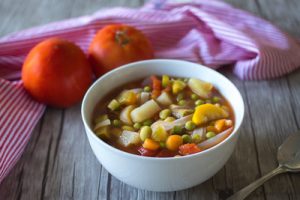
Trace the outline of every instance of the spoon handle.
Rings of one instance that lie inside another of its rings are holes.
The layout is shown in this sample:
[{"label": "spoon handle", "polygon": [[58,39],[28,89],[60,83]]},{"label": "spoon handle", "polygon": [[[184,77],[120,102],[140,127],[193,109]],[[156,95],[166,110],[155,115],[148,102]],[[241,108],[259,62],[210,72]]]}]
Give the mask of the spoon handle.
[{"label": "spoon handle", "polygon": [[265,175],[259,179],[250,184],[239,191],[227,199],[228,200],[242,200],[245,198],[252,192],[260,186],[265,182],[274,176],[282,173],[286,172],[286,169],[281,166],[278,166],[277,168]]}]

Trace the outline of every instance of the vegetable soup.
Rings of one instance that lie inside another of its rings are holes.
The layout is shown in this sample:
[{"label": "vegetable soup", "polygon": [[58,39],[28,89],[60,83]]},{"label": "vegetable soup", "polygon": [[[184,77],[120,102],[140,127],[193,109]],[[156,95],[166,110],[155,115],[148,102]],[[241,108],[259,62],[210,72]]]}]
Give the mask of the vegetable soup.
[{"label": "vegetable soup", "polygon": [[212,147],[219,143],[228,137],[232,131],[234,126],[234,117],[232,109],[229,103],[211,83],[193,78],[183,78],[171,77],[165,74],[161,77],[153,75],[142,80],[130,83],[115,90],[99,103],[94,113],[94,120],[93,129],[95,134],[100,138],[109,144],[117,148],[126,152],[143,156],[158,157],[174,157],[183,156],[196,153]]}]

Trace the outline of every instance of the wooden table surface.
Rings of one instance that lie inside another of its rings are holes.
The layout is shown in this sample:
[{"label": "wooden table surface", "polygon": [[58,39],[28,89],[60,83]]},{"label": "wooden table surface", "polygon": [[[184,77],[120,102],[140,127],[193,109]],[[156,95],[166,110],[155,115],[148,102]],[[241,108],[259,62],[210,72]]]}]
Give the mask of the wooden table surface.
[{"label": "wooden table surface", "polygon": [[[273,169],[277,166],[276,156],[277,148],[289,134],[299,129],[300,121],[300,71],[298,70],[287,76],[278,79],[267,81],[241,81],[231,74],[226,72],[227,76],[234,82],[241,92],[246,104],[246,113],[244,123],[241,128],[241,134],[236,149],[227,164],[212,178],[198,186],[182,191],[161,193],[138,190],[119,181],[108,173],[98,162],[92,152],[86,137],[80,115],[80,105],[65,110],[48,108],[45,114],[38,124],[26,149],[20,160],[0,186],[0,200],[24,199],[28,200],[43,199],[166,199],[201,199],[205,200],[216,199],[223,199],[244,186]],[[105,7],[122,6],[136,7],[143,4],[144,0],[54,0],[50,1],[30,0],[23,1],[13,0],[0,0],[0,36],[29,27],[57,20],[88,14]],[[231,4],[254,13],[273,22],[294,36],[300,37],[300,0],[226,0]],[[300,199],[300,174],[284,174],[274,178],[252,194],[248,199],[262,199],[271,200]]]}]

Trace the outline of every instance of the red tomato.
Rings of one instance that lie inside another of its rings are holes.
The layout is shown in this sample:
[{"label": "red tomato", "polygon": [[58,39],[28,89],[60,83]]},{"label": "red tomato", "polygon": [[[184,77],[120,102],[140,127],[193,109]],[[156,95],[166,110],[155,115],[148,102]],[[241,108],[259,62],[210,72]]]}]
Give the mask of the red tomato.
[{"label": "red tomato", "polygon": [[50,38],[36,45],[29,53],[23,65],[22,72],[22,79],[25,89],[37,100],[43,103],[58,107],[68,107],[80,101],[81,100],[92,81],[92,70],[86,57],[82,50],[72,42],[57,38]]},{"label": "red tomato", "polygon": [[153,157],[159,152],[156,150],[149,150],[143,147],[139,147],[138,149],[139,153],[143,156]]},{"label": "red tomato", "polygon": [[188,144],[181,145],[179,148],[179,153],[182,155],[188,155],[197,153],[201,151],[201,150],[196,144],[192,143],[188,143]]},{"label": "red tomato", "polygon": [[117,67],[131,62],[148,59],[152,59],[154,54],[151,45],[149,41],[143,33],[133,27],[126,25],[108,25],[99,31],[95,36],[91,43],[88,51],[89,53],[89,59],[91,63],[95,73],[97,77],[108,71]]}]

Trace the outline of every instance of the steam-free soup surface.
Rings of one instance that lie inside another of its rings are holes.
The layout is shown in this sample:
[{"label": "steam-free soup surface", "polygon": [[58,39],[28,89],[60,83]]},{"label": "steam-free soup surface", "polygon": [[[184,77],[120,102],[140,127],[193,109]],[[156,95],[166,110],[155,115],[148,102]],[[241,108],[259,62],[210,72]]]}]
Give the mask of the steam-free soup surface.
[{"label": "steam-free soup surface", "polygon": [[158,157],[164,157],[183,156],[197,153],[214,146],[228,137],[232,131],[234,126],[234,118],[231,106],[228,102],[211,83],[194,78],[185,78],[171,77],[167,75],[159,76],[154,75],[144,79],[129,83],[113,91],[100,101],[94,113],[94,133],[103,140],[114,147],[126,152],[143,156]]}]

